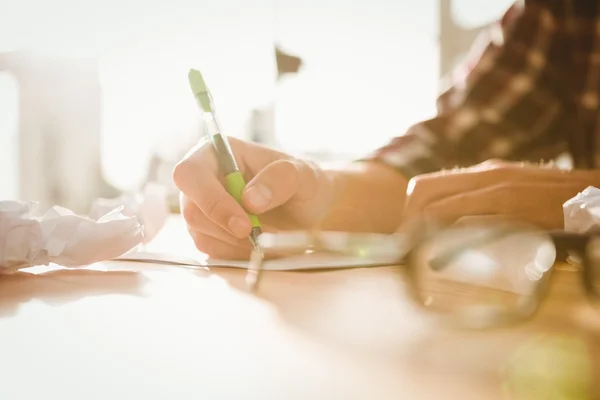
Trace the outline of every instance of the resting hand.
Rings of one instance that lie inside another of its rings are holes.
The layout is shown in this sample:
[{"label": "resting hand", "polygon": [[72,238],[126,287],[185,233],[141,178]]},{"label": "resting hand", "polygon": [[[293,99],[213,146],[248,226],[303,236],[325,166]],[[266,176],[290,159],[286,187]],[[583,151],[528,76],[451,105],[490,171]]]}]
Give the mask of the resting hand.
[{"label": "resting hand", "polygon": [[566,171],[555,168],[521,163],[511,163],[492,160],[472,167],[426,174],[414,178],[409,182],[404,214],[405,219],[420,217],[431,218],[451,223],[465,217],[481,216],[506,217],[515,220],[532,223],[542,228],[551,229],[563,229],[563,203],[588,186],[600,182],[598,172],[581,170]]}]

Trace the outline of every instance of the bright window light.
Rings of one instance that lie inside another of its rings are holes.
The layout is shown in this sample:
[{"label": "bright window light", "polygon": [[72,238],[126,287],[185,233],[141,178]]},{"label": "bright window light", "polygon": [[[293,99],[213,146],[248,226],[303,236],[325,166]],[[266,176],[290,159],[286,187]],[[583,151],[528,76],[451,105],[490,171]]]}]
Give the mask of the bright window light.
[{"label": "bright window light", "polygon": [[17,81],[14,76],[9,73],[0,71],[0,172],[0,199],[18,199],[19,187],[18,179],[19,175],[18,155],[19,153],[18,145],[19,111],[19,93]]},{"label": "bright window light", "polygon": [[[321,158],[331,160],[357,157],[383,144],[393,136],[402,134],[409,125],[435,114],[435,99],[438,89],[438,0],[406,1],[375,0],[363,1],[329,0],[106,0],[100,1],[58,0],[47,2],[36,0],[18,0],[0,6],[0,50],[27,49],[58,55],[94,57],[98,59],[103,87],[103,170],[109,182],[121,189],[132,189],[144,180],[148,161],[153,152],[176,153],[175,144],[192,140],[198,133],[198,113],[187,84],[187,72],[190,67],[201,69],[214,95],[225,134],[244,138],[251,111],[259,107],[274,106],[277,141],[285,151],[302,154],[321,154]],[[275,86],[274,47],[275,42],[287,51],[302,58],[304,66],[297,75],[290,76]]]}]

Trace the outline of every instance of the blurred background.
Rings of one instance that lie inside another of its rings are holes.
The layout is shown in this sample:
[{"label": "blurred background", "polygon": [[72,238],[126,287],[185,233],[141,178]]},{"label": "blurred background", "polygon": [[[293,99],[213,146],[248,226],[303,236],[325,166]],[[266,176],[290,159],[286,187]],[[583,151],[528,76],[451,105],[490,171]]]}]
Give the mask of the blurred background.
[{"label": "blurred background", "polygon": [[349,161],[381,145],[416,121],[434,115],[442,81],[484,27],[499,17],[513,1],[447,0],[213,0],[94,0],[0,0],[0,199],[36,200],[45,205],[57,204],[85,213],[93,199],[138,190],[150,180],[170,186],[171,168],[181,155],[202,136],[198,110],[188,87],[187,71],[192,67],[201,69],[212,91],[225,134],[263,143],[325,163]]}]

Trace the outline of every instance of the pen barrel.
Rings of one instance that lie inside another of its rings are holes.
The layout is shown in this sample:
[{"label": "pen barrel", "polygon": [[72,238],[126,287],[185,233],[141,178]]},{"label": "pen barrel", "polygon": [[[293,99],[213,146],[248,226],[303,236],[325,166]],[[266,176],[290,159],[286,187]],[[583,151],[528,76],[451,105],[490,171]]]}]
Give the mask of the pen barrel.
[{"label": "pen barrel", "polygon": [[[228,193],[232,195],[236,201],[240,204],[242,204],[242,197],[244,189],[246,184],[241,172],[237,171],[236,172],[230,173],[225,176],[226,184]],[[250,213],[248,213],[251,223],[253,228],[260,228],[260,223],[258,217]]]},{"label": "pen barrel", "polygon": [[231,148],[228,140],[219,133],[215,133],[210,135],[214,147],[216,152],[220,168],[223,174],[227,176],[236,172],[239,172],[239,168],[235,159]]}]

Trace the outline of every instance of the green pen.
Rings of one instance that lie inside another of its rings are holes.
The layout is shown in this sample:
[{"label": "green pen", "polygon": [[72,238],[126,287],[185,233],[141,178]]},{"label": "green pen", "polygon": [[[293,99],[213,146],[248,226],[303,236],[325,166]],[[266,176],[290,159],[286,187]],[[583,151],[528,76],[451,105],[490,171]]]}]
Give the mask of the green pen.
[{"label": "green pen", "polygon": [[[206,127],[219,161],[220,168],[225,176],[227,190],[236,200],[240,204],[242,204],[242,196],[246,183],[240,171],[229,143],[226,137],[221,134],[221,130],[216,116],[214,104],[211,94],[207,87],[201,74],[198,70],[190,69],[188,76],[190,86],[199,105],[203,113],[203,120]],[[255,250],[258,250],[257,238],[262,232],[258,216],[248,213],[252,225],[252,229],[249,238],[250,241]]]}]

